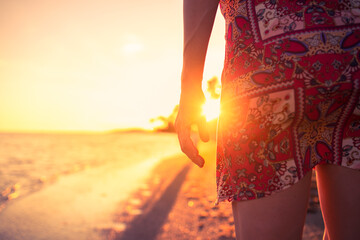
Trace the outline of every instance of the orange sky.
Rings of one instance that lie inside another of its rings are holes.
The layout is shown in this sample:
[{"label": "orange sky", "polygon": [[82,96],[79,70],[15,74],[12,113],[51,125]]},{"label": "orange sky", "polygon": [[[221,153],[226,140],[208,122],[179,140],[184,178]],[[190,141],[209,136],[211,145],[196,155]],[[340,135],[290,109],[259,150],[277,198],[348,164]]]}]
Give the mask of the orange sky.
[{"label": "orange sky", "polygon": [[[169,115],[178,101],[180,85],[180,76],[182,57],[182,0],[142,0],[134,1],[112,0],[22,0],[20,1],[0,1],[0,131],[73,131],[100,131],[120,128],[141,127],[149,127],[149,119],[161,115]],[[208,79],[215,75],[220,76],[223,62],[224,43],[223,36],[223,19],[219,12],[210,45],[204,79]]]}]

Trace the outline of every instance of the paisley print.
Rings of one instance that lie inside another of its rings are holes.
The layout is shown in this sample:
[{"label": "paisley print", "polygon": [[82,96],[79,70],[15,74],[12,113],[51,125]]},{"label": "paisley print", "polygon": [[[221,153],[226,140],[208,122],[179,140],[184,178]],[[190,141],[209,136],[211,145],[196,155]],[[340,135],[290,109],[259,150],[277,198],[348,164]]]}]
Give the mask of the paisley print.
[{"label": "paisley print", "polygon": [[226,22],[226,49],[225,62],[222,77],[221,113],[218,126],[217,173],[218,201],[246,200],[264,197],[291,186],[318,164],[334,164],[359,170],[360,164],[360,1],[351,0],[337,1],[313,0],[220,0],[220,7]]}]

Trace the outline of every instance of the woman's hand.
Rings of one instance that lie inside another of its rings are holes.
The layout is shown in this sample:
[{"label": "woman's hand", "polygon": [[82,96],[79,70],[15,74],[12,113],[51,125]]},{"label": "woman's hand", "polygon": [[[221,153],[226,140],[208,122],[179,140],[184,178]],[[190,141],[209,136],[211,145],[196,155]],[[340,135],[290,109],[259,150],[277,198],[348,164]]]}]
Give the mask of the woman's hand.
[{"label": "woman's hand", "polygon": [[220,0],[183,0],[184,32],[183,66],[181,80],[181,93],[178,116],[175,122],[175,128],[177,132],[182,151],[196,164],[202,168],[204,164],[204,159],[200,156],[197,148],[191,139],[191,125],[197,125],[201,140],[205,141],[209,141],[209,134],[206,127],[206,120],[202,113],[202,106],[205,100],[204,95],[201,89],[202,78],[207,48],[218,6]]},{"label": "woman's hand", "polygon": [[180,99],[179,111],[175,123],[175,127],[178,137],[180,143],[181,149],[191,160],[193,162],[200,167],[204,167],[203,166],[205,162],[203,158],[199,154],[198,150],[191,138],[191,126],[196,125],[198,129],[199,135],[201,140],[205,142],[209,141],[209,134],[207,128],[206,118],[202,114],[202,106],[205,99],[202,92],[198,94],[194,94],[182,95]]}]

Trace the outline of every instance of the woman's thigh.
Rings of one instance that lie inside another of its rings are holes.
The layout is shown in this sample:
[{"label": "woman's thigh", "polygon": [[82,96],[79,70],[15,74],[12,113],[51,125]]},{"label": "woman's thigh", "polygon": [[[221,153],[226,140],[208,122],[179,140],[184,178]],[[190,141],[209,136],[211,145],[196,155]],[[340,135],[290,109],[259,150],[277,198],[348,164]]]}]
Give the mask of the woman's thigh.
[{"label": "woman's thigh", "polygon": [[233,204],[233,210],[237,239],[261,239],[265,240],[276,239],[276,240],[289,239],[296,240],[301,238],[303,230],[308,202],[311,179],[311,170],[305,177],[293,186],[271,196],[255,200],[241,201],[242,202],[234,201]]},{"label": "woman's thigh", "polygon": [[333,240],[342,239],[360,239],[360,171],[355,170],[335,165],[318,165],[316,168],[318,189],[319,193],[321,207],[325,225],[329,235],[329,239]]}]

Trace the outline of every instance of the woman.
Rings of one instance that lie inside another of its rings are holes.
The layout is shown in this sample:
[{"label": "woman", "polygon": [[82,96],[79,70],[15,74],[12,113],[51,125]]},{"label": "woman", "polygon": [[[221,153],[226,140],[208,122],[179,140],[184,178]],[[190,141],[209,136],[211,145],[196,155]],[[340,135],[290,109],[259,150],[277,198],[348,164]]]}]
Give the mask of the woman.
[{"label": "woman", "polygon": [[[232,201],[237,239],[301,239],[305,218],[311,180],[311,170],[315,167],[321,207],[325,225],[324,239],[360,239],[360,233],[360,108],[360,51],[360,2],[353,0],[343,1],[305,0],[220,0],[220,7],[226,22],[226,53],[222,78],[221,113],[218,126],[217,149],[217,175],[218,201]],[[190,125],[198,125],[200,138],[204,141],[208,140],[205,118],[201,116],[201,106],[204,100],[201,84],[207,47],[219,1],[215,0],[184,0],[184,52],[180,103],[178,116],[175,123],[182,151],[201,168],[205,162],[190,139]]]}]

